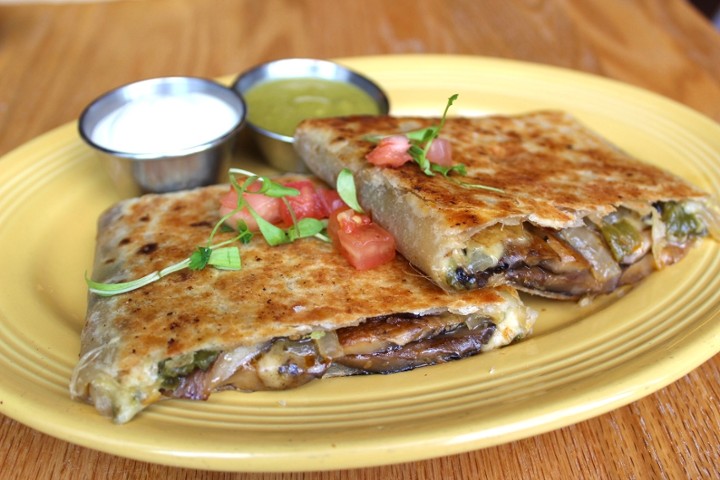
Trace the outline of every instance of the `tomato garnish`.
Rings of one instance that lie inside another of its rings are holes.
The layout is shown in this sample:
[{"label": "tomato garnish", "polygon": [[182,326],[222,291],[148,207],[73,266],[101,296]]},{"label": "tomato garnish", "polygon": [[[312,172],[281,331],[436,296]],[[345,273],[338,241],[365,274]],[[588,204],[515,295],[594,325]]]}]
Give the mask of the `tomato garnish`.
[{"label": "tomato garnish", "polygon": [[[282,218],[281,211],[281,207],[284,207],[280,198],[270,197],[263,194],[247,193],[246,191],[243,195],[248,204],[264,219],[273,224],[280,222]],[[240,219],[245,222],[249,230],[254,231],[258,231],[258,226],[256,221],[250,213],[247,208],[244,208],[225,221],[232,227],[236,229]],[[229,192],[220,198],[220,214],[223,216],[231,212],[237,207],[238,195],[236,190],[231,187]],[[256,191],[260,189],[260,184],[253,184],[247,190]]]},{"label": "tomato garnish", "polygon": [[357,213],[351,209],[340,209],[330,215],[328,226],[328,234],[334,245],[353,267],[359,270],[365,270],[373,268],[393,260],[396,254],[395,247],[395,241],[391,234],[381,227],[373,222],[369,216]]},{"label": "tomato garnish", "polygon": [[[317,188],[311,181],[301,180],[288,182],[282,185],[298,190],[299,195],[280,198],[267,196],[263,194],[244,192],[243,197],[247,202],[262,218],[275,225],[292,225],[293,221],[289,210],[282,200],[286,199],[293,211],[296,221],[306,218],[324,219],[328,218],[327,232],[337,250],[358,270],[370,269],[391,261],[395,256],[395,241],[391,234],[375,223],[368,215],[357,213],[346,205],[336,190]],[[258,231],[257,223],[247,209],[243,208],[240,212],[235,213],[226,223],[237,229],[238,221],[243,220],[251,231]],[[220,200],[220,214],[225,215],[237,209],[238,200],[237,191],[232,187]],[[260,188],[260,184],[252,184],[247,190],[256,191]]]},{"label": "tomato garnish", "polygon": [[[302,180],[300,181],[293,181],[284,183],[285,186],[297,189],[301,193],[297,196],[289,196],[285,197],[293,211],[296,221],[305,218],[311,218],[320,219],[327,218],[328,212],[325,208],[319,196],[313,183],[309,181]],[[294,224],[289,210],[283,203],[280,209],[282,224],[288,226]]]},{"label": "tomato garnish", "polygon": [[411,145],[410,141],[405,135],[394,135],[381,139],[375,148],[366,155],[366,159],[371,163],[377,166],[399,167],[408,162],[413,160],[412,156],[408,152]]},{"label": "tomato garnish", "polygon": [[431,144],[427,152],[426,157],[430,162],[443,166],[452,166],[452,149],[451,144],[447,139],[441,138],[436,138]]},{"label": "tomato garnish", "polygon": [[347,208],[347,206],[341,198],[337,191],[329,189],[322,188],[318,188],[316,191],[325,212],[325,218],[329,217],[331,213],[341,208]]}]

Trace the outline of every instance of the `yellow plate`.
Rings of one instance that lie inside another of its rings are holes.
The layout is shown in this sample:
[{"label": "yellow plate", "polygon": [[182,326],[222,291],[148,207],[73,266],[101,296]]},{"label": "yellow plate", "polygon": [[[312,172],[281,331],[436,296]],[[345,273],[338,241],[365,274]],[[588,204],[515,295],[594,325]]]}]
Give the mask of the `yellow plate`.
[{"label": "yellow plate", "polygon": [[[684,375],[720,350],[720,258],[718,245],[708,241],[681,263],[651,277],[620,300],[598,302],[585,309],[574,304],[527,299],[541,313],[534,337],[509,348],[453,363],[394,375],[342,378],[318,381],[291,392],[217,393],[208,402],[168,401],[152,407],[122,427],[98,415],[92,407],[69,400],[67,384],[77,357],[85,307],[84,273],[92,264],[96,216],[117,199],[95,155],[80,141],[73,123],[50,132],[8,154],[0,162],[0,247],[4,253],[0,273],[0,412],[41,431],[90,448],[152,462],[205,469],[259,471],[288,471],[338,469],[402,462],[481,448],[541,433],[598,415],[647,395]],[[675,172],[716,195],[720,189],[720,125],[676,103],[644,91],[590,75],[543,66],[486,58],[454,56],[386,56],[344,59],[340,61],[374,78],[388,91],[394,114],[438,114],[450,93],[460,93],[453,114],[513,113],[542,108],[566,109],[631,153]]]}]

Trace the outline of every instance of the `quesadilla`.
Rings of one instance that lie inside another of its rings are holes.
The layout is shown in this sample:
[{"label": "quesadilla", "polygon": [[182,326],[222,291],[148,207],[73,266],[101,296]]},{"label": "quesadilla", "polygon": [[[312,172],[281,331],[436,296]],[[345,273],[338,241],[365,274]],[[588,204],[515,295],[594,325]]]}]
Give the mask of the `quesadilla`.
[{"label": "quesadilla", "polygon": [[[72,397],[90,403],[118,423],[126,422],[148,405],[166,398],[205,400],[213,392],[223,390],[258,391],[296,388],[316,378],[375,373],[392,373],[454,360],[506,345],[530,333],[536,314],[522,304],[516,291],[509,286],[451,295],[429,282],[399,256],[389,263],[364,271],[355,270],[329,243],[310,237],[271,248],[259,234],[239,248],[243,268],[231,272],[212,268],[176,271],[138,289],[112,296],[89,295],[86,323],[82,333],[80,359],[74,371],[70,388]],[[219,218],[219,199],[228,191],[228,186],[212,186],[184,192],[145,196],[120,202],[99,218],[93,280],[118,284],[179,262],[205,241]],[[218,240],[234,235],[229,232],[219,232]]]},{"label": "quesadilla", "polygon": [[464,165],[465,173],[427,174],[411,162],[395,168],[370,164],[365,157],[375,150],[378,138],[401,135],[441,123],[441,119],[363,116],[306,120],[297,127],[294,145],[311,172],[331,183],[342,169],[349,168],[354,174],[361,206],[372,213],[373,220],[393,234],[399,252],[442,288],[453,291],[509,284],[531,293],[558,299],[576,299],[611,292],[622,286],[635,284],[649,273],[682,259],[697,239],[710,235],[718,238],[718,215],[712,199],[704,192],[671,173],[635,159],[563,111],[540,111],[514,116],[490,116],[471,118],[447,117],[438,136],[451,144],[453,162]]}]

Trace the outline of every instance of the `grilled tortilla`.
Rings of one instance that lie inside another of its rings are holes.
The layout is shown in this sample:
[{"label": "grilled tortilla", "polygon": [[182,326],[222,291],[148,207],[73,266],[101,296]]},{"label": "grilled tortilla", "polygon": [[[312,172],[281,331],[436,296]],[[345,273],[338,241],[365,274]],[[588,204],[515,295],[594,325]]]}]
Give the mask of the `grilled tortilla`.
[{"label": "grilled tortilla", "polygon": [[[450,295],[418,274],[402,257],[372,270],[357,271],[327,243],[313,238],[271,248],[258,234],[248,245],[241,245],[242,270],[224,271],[212,268],[179,271],[141,289],[115,296],[103,297],[90,293],[86,324],[82,333],[80,358],[71,382],[71,397],[92,403],[102,413],[122,424],[145,407],[164,398],[206,399],[214,391],[232,389],[246,391],[290,389],[316,378],[369,373],[391,373],[453,360],[509,344],[530,332],[536,314],[523,306],[514,288],[485,289],[465,294]],[[205,241],[219,217],[218,203],[228,186],[214,186],[185,192],[146,196],[121,202],[103,214],[99,221],[93,280],[114,283],[138,278],[182,260]]]},{"label": "grilled tortilla", "polygon": [[398,168],[372,166],[364,157],[376,146],[368,138],[402,133],[439,124],[436,118],[356,117],[306,120],[296,130],[295,147],[311,171],[332,183],[340,170],[347,167],[354,172],[361,206],[371,212],[374,220],[395,235],[398,251],[445,290],[463,290],[508,283],[528,292],[554,298],[574,299],[610,292],[621,286],[634,284],[651,272],[680,260],[699,237],[718,233],[718,218],[708,195],[674,175],[629,156],[565,112],[541,111],[522,115],[448,119],[439,135],[451,141],[454,163],[466,164],[467,176],[450,175],[452,180],[497,188],[500,192],[460,184],[440,175],[426,176],[413,161]]}]

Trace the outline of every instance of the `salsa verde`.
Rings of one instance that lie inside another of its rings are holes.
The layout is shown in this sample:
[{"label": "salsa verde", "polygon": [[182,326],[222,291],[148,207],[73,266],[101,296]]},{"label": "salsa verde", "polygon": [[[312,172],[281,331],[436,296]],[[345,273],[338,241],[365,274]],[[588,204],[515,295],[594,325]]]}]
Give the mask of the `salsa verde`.
[{"label": "salsa verde", "polygon": [[249,88],[244,94],[248,109],[248,121],[261,128],[287,136],[292,136],[297,125],[304,119],[359,114],[379,114],[379,108],[371,96],[355,85],[338,81],[314,78],[293,78],[266,81]]}]

